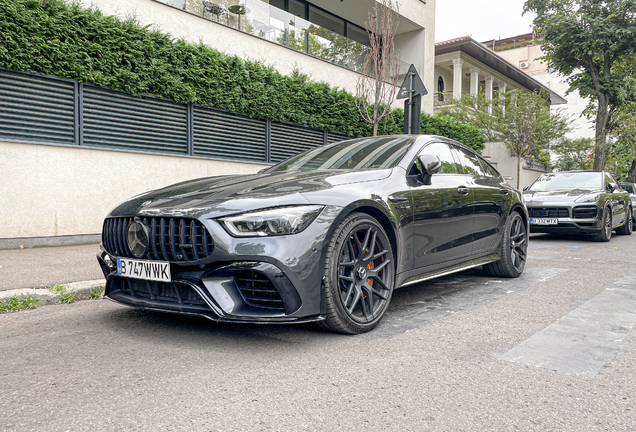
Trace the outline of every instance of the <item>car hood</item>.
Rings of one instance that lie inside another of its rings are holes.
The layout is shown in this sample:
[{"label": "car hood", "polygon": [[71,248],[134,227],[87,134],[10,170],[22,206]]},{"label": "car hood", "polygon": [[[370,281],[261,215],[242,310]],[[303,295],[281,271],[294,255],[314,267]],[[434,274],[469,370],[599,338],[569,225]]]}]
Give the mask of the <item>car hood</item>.
[{"label": "car hood", "polygon": [[297,171],[211,177],[183,182],[139,195],[117,206],[109,215],[114,216],[142,215],[147,216],[174,216],[199,217],[203,215],[214,217],[263,208],[290,205],[300,205],[313,203],[304,194],[348,184],[381,180],[391,175],[391,169],[383,170],[354,171],[344,170]]},{"label": "car hood", "polygon": [[539,191],[524,191],[523,193],[526,203],[560,202],[574,202],[586,196],[593,196],[603,192],[601,189],[571,189],[567,190],[559,189],[561,190]]}]

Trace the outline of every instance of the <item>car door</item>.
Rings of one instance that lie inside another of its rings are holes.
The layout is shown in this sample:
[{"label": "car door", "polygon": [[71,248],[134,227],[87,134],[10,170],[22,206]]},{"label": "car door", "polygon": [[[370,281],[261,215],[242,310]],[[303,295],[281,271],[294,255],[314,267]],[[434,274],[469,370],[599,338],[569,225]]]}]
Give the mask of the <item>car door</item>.
[{"label": "car door", "polygon": [[409,171],[409,185],[413,198],[413,236],[414,268],[426,268],[431,271],[446,266],[453,260],[468,256],[472,251],[473,233],[473,194],[466,177],[462,172],[460,165],[453,155],[449,144],[438,142],[428,144],[419,154],[433,154],[441,160],[441,170],[432,176],[430,185],[424,185],[419,180],[417,162],[413,163]]},{"label": "car door", "polygon": [[473,214],[474,240],[473,253],[478,253],[492,251],[498,246],[501,239],[501,233],[506,221],[507,212],[512,198],[511,189],[499,174],[474,152],[458,146],[454,146],[452,150],[456,152],[464,173],[473,192],[474,199],[473,204]]},{"label": "car door", "polygon": [[[605,187],[607,198],[610,203],[612,210],[612,225],[615,226],[622,225],[625,220],[625,214],[628,194],[618,186],[618,184],[609,173],[605,173],[604,178]],[[610,187],[610,183],[615,188],[614,190]]]}]

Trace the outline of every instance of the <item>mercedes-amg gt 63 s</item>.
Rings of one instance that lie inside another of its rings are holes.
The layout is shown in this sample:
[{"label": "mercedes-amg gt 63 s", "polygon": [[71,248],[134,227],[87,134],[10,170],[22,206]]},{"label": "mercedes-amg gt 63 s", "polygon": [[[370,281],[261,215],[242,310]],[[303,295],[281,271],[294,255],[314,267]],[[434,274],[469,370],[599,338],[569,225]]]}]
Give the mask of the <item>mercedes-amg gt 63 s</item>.
[{"label": "mercedes-amg gt 63 s", "polygon": [[530,217],[530,232],[568,234],[590,234],[594,240],[605,242],[610,241],[613,229],[617,234],[631,235],[633,227],[632,204],[629,193],[619,187],[610,174],[606,172],[582,171],[568,171],[541,174],[533,184],[525,188],[523,192]]},{"label": "mercedes-amg gt 63 s", "polygon": [[482,266],[486,273],[500,277],[518,277],[525,268],[529,218],[520,193],[511,188],[494,168],[473,150],[446,138],[434,136],[397,136],[353,139],[315,148],[253,175],[225,176],[192,180],[140,195],[116,207],[103,222],[102,251],[97,257],[107,280],[105,295],[114,301],[140,308],[203,316],[218,321],[252,323],[288,323],[315,322],[324,329],[353,335],[375,328],[387,309],[394,289],[461,270]]}]

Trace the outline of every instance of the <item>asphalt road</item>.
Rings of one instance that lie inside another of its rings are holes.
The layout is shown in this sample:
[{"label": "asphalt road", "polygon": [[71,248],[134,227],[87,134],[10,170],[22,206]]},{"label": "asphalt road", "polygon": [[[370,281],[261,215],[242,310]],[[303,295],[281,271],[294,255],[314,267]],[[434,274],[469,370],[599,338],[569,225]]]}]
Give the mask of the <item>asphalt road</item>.
[{"label": "asphalt road", "polygon": [[311,326],[270,326],[217,324],[201,319],[138,311],[103,300],[86,301],[0,316],[0,431],[515,431],[636,431],[636,336],[636,236],[613,238],[610,243],[593,243],[586,240],[532,236],[528,266],[523,276],[512,281],[485,277],[478,271],[465,272],[396,291],[386,317],[375,332],[349,337],[317,331]]}]

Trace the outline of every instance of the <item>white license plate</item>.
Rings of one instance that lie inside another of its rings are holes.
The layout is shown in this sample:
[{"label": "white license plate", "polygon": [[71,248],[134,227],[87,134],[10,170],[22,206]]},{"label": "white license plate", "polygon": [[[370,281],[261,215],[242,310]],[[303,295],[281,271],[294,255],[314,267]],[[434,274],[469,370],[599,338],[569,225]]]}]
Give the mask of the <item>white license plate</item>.
[{"label": "white license plate", "polygon": [[556,218],[530,218],[530,224],[533,225],[558,225],[558,219]]},{"label": "white license plate", "polygon": [[139,260],[126,258],[117,258],[117,274],[121,276],[138,279],[157,281],[170,282],[171,280],[170,267],[168,262],[158,261]]}]

